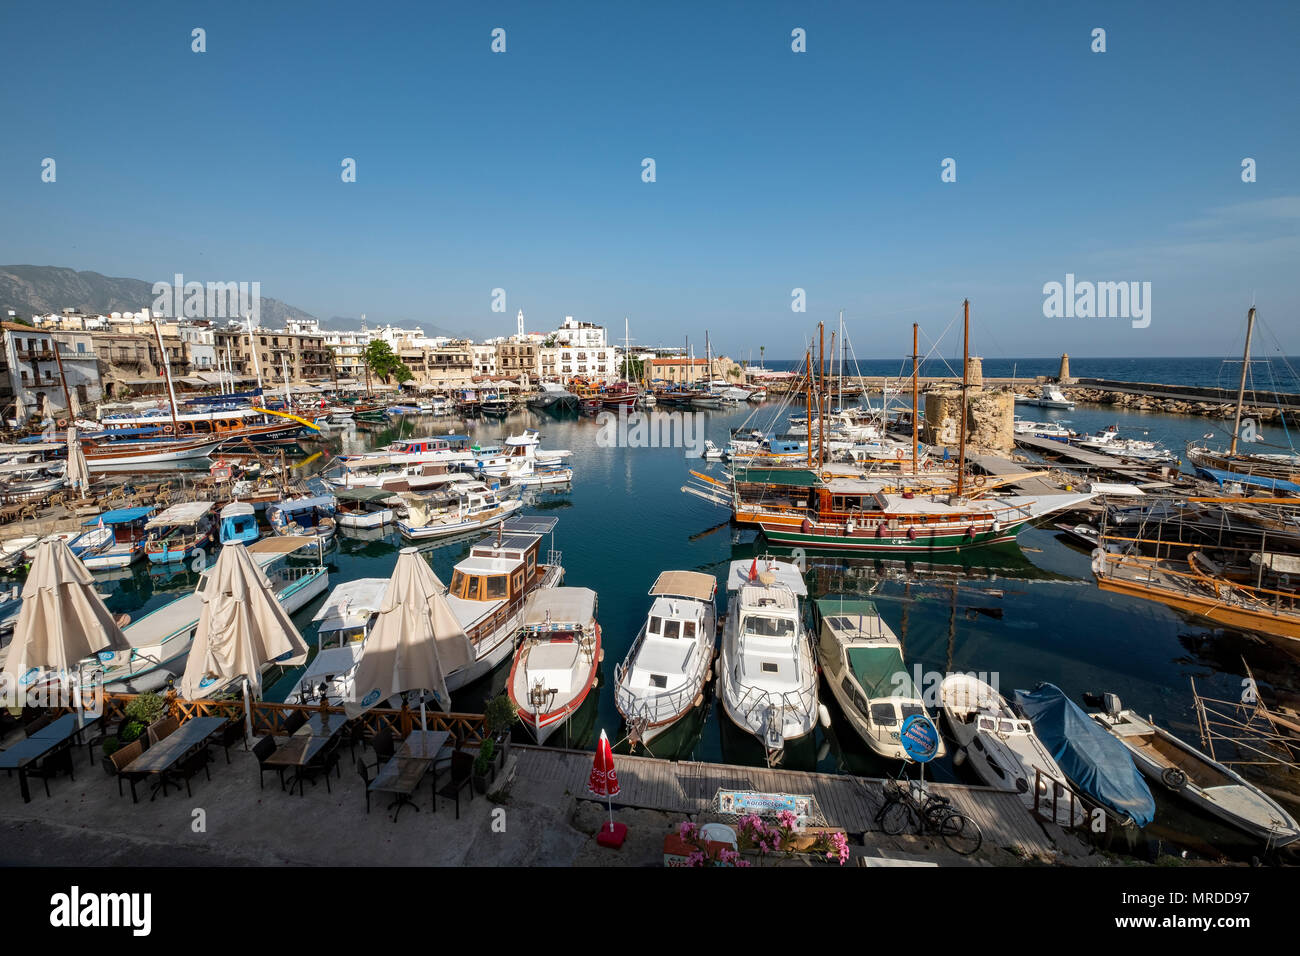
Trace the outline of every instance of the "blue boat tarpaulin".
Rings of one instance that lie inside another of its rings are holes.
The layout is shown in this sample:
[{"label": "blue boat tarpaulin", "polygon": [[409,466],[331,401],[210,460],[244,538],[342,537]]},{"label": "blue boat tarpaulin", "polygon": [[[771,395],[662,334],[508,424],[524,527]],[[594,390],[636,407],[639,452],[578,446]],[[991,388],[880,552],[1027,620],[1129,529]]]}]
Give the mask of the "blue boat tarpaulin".
[{"label": "blue boat tarpaulin", "polygon": [[1234,482],[1275,492],[1283,491],[1293,493],[1300,493],[1300,484],[1284,480],[1261,476],[1257,476],[1204,467],[1197,467],[1198,474],[1214,481],[1221,486],[1225,484]]},{"label": "blue boat tarpaulin", "polygon": [[1155,811],[1154,798],[1124,745],[1114,738],[1075,704],[1053,683],[1041,683],[1033,692],[1015,691],[1016,701],[1033,724],[1035,732],[1068,777],[1082,792],[1141,827],[1151,822]]},{"label": "blue boat tarpaulin", "polygon": [[96,525],[101,522],[106,525],[125,523],[136,521],[150,514],[155,510],[151,505],[126,509],[120,509],[108,511],[99,516],[85,521],[83,525]]}]

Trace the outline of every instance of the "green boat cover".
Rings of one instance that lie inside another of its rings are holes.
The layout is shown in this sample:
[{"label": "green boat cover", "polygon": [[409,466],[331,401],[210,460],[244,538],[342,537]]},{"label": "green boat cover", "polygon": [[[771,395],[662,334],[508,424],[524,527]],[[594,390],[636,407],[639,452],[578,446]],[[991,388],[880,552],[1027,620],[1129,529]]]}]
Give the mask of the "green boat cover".
[{"label": "green boat cover", "polygon": [[735,482],[801,487],[816,487],[822,484],[821,478],[816,472],[803,468],[737,468],[733,473]]},{"label": "green boat cover", "polygon": [[859,599],[845,599],[837,597],[824,597],[817,600],[818,612],[822,618],[841,616],[852,617],[856,618],[860,616],[875,617],[879,615],[874,601]]},{"label": "green boat cover", "polygon": [[850,669],[868,697],[873,698],[893,696],[920,699],[921,694],[906,670],[900,650],[894,646],[876,647],[851,647],[846,651]]}]

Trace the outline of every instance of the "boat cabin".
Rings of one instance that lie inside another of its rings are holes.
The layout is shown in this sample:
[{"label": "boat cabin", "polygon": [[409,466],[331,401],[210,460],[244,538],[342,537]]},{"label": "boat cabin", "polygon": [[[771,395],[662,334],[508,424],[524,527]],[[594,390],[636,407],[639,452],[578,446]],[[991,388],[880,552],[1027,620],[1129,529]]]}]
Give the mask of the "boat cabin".
[{"label": "boat cabin", "polygon": [[229,541],[236,541],[246,544],[256,541],[261,535],[254,507],[251,503],[235,501],[223,508],[220,514],[220,540],[223,544]]},{"label": "boat cabin", "polygon": [[83,522],[83,526],[103,526],[111,529],[114,543],[118,545],[132,545],[140,543],[147,535],[146,527],[149,516],[155,512],[154,506],[142,506],[133,508],[111,510]]}]

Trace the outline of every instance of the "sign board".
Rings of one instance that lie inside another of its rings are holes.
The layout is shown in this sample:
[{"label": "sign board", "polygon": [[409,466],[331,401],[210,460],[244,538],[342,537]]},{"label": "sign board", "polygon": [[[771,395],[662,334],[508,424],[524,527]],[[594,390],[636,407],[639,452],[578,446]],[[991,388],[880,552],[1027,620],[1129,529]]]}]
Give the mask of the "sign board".
[{"label": "sign board", "polygon": [[813,797],[806,795],[795,795],[780,793],[767,793],[752,791],[718,790],[715,800],[716,808],[719,813],[743,816],[751,814],[772,819],[785,810],[795,814],[798,829],[805,827],[813,817]]},{"label": "sign board", "polygon": [[932,720],[925,714],[914,714],[904,720],[900,733],[900,741],[904,750],[910,759],[919,763],[925,763],[935,758],[939,745],[939,732]]}]

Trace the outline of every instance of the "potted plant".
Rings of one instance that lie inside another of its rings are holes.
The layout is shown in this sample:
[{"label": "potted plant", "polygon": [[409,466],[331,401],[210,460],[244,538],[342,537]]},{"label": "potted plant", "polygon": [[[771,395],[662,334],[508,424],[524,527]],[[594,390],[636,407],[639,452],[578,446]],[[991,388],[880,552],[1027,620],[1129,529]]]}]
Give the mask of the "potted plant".
[{"label": "potted plant", "polygon": [[477,792],[481,794],[486,792],[489,776],[492,772],[492,762],[495,749],[494,741],[489,736],[480,745],[479,752],[473,764],[473,784]]},{"label": "potted plant", "polygon": [[162,696],[155,693],[143,693],[136,696],[125,708],[125,719],[136,722],[146,727],[153,723],[162,717],[166,708],[166,702]]},{"label": "potted plant", "polygon": [[503,767],[509,753],[512,727],[518,720],[518,709],[508,695],[503,693],[488,702],[484,710],[484,721],[487,732],[497,745],[496,751],[499,755],[499,765]]}]

